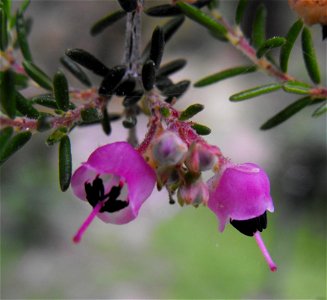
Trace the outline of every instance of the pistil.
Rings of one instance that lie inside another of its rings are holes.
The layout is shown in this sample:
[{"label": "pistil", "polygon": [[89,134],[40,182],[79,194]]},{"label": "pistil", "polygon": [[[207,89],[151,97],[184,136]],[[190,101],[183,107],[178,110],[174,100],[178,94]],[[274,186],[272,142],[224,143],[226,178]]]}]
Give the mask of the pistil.
[{"label": "pistil", "polygon": [[93,209],[89,215],[83,223],[73,238],[73,242],[77,244],[78,243],[79,243],[84,233],[87,229],[93,220],[99,212],[104,204],[103,201],[99,201]]},{"label": "pistil", "polygon": [[271,271],[273,272],[277,271],[277,266],[273,260],[272,259],[263,241],[259,231],[257,231],[254,235],[254,237],[265,259]]}]

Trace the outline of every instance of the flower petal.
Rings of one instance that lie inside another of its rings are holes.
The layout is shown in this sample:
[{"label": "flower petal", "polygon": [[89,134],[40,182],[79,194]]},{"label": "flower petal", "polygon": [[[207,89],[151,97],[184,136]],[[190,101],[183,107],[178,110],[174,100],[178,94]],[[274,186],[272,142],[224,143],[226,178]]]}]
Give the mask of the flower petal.
[{"label": "flower petal", "polygon": [[238,220],[246,220],[260,216],[267,210],[273,212],[274,210],[272,199],[270,195],[270,186],[268,177],[264,171],[257,165],[250,163],[239,165],[228,165],[223,168],[221,172],[217,174],[208,181],[208,185],[210,190],[210,194],[208,206],[217,216],[220,222],[219,230],[223,231],[225,226],[229,219]]},{"label": "flower petal", "polygon": [[129,201],[129,205],[125,208],[113,213],[104,212],[98,213],[98,217],[105,222],[117,224],[123,224],[131,221],[135,219],[141,206],[144,202],[151,194],[155,185],[156,179],[155,173],[145,161],[141,155],[127,142],[116,142],[98,148],[91,154],[87,162],[76,170],[72,178],[72,187],[75,195],[86,201],[86,195],[84,186],[85,182],[92,182],[98,175],[102,179],[105,187],[105,192],[108,193],[113,186],[119,184],[119,178],[127,185],[128,193],[128,199],[122,199]]}]

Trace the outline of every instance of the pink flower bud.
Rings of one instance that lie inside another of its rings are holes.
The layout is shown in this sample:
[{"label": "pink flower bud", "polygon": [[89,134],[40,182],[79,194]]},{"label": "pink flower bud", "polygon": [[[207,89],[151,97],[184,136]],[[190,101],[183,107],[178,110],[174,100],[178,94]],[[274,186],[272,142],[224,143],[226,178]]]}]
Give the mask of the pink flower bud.
[{"label": "pink flower bud", "polygon": [[210,151],[211,149],[206,148],[200,144],[193,143],[191,147],[190,147],[185,163],[189,170],[195,173],[197,173],[201,171],[206,171],[212,169],[215,164],[216,164],[218,159],[216,155]]},{"label": "pink flower bud", "polygon": [[156,162],[161,166],[173,166],[178,164],[182,162],[188,149],[187,146],[181,139],[178,135],[171,131],[166,131],[157,138],[158,139],[153,140],[152,149],[153,156]]},{"label": "pink flower bud", "polygon": [[209,197],[209,195],[208,186],[201,180],[203,179],[198,179],[198,180],[192,183],[187,185],[183,185],[179,188],[177,196],[178,196],[178,201],[182,206],[185,204],[190,204],[196,207],[198,207],[200,204],[207,205]]}]

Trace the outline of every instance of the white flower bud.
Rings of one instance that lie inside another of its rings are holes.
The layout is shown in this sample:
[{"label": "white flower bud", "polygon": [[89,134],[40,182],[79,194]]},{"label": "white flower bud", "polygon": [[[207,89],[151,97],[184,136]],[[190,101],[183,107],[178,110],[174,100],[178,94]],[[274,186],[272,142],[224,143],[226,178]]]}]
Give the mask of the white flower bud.
[{"label": "white flower bud", "polygon": [[178,135],[170,131],[166,131],[156,139],[153,143],[152,150],[153,156],[157,163],[161,166],[173,166],[178,164],[182,162],[188,149],[187,146],[181,139]]}]

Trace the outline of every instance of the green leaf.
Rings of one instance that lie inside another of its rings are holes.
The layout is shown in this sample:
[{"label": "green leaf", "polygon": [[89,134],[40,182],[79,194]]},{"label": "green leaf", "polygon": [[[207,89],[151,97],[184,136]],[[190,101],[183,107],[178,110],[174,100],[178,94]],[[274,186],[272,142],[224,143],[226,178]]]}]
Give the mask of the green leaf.
[{"label": "green leaf", "polygon": [[190,84],[190,81],[188,80],[183,80],[173,85],[166,88],[163,92],[163,94],[169,97],[165,101],[169,103],[173,100],[174,97],[178,98],[182,96],[186,91],[188,88]]},{"label": "green leaf", "polygon": [[157,73],[157,76],[168,76],[180,70],[186,65],[187,61],[184,59],[177,59],[170,62],[165,64],[166,65],[161,66]]},{"label": "green leaf", "polygon": [[180,115],[179,120],[183,121],[187,120],[191,118],[198,113],[204,109],[204,106],[201,104],[193,104],[184,110]]},{"label": "green leaf", "polygon": [[16,92],[16,106],[18,111],[23,115],[29,118],[33,119],[37,119],[39,116],[39,112],[32,106],[32,102],[27,100],[23,95],[18,92]]},{"label": "green leaf", "polygon": [[11,12],[12,0],[2,0],[0,3],[6,14],[9,19],[11,15]]},{"label": "green leaf", "polygon": [[89,87],[92,85],[90,80],[81,68],[72,60],[68,57],[66,56],[64,56],[60,58],[60,61],[65,68],[69,71],[82,83],[86,86]]},{"label": "green leaf", "polygon": [[160,112],[162,116],[166,118],[170,116],[170,112],[168,108],[166,107],[160,107]]},{"label": "green leaf", "polygon": [[265,130],[272,128],[276,126],[285,121],[295,114],[306,106],[311,103],[311,98],[309,97],[305,97],[296,101],[290,105],[288,106],[277,114],[262,125],[260,129]]},{"label": "green leaf", "polygon": [[304,27],[302,33],[302,48],[303,56],[305,63],[307,71],[311,79],[314,83],[319,84],[320,82],[320,75],[319,66],[317,60],[313,42],[312,37],[310,31],[308,27]]},{"label": "green leaf", "polygon": [[274,37],[264,41],[264,43],[258,49],[256,54],[258,58],[261,58],[263,56],[272,49],[275,48],[280,47],[286,43],[286,39],[282,37]]},{"label": "green leaf", "polygon": [[164,38],[165,43],[167,43],[173,35],[174,35],[184,22],[185,21],[185,17],[183,16],[177,16],[179,17],[172,18],[169,22],[165,23],[162,27]]},{"label": "green leaf", "polygon": [[100,33],[108,27],[110,26],[119,20],[126,16],[126,11],[120,10],[113,12],[97,21],[91,28],[90,32],[92,36],[94,36]]},{"label": "green leaf", "polygon": [[66,136],[67,134],[67,128],[65,127],[59,127],[47,138],[46,143],[49,146],[51,146],[58,142],[60,142],[62,138]]},{"label": "green leaf", "polygon": [[[168,22],[163,25],[162,28],[164,38],[164,42],[167,43],[170,39],[180,27],[183,23],[185,19],[185,17],[183,16],[179,16],[175,18],[173,18]],[[148,60],[151,47],[151,41],[150,41],[145,48],[142,54],[142,59],[143,61]]]},{"label": "green leaf", "polygon": [[19,10],[16,15],[16,25],[17,37],[20,48],[21,51],[23,56],[26,61],[32,61],[32,57],[29,46],[27,41],[27,37],[25,21],[23,15]]},{"label": "green leaf", "polygon": [[24,0],[21,5],[19,9],[20,13],[21,13],[23,14],[26,10],[28,7],[30,3],[30,0]]},{"label": "green leaf", "polygon": [[312,116],[316,118],[321,116],[327,113],[327,105],[325,102],[324,104],[320,106],[313,112]]},{"label": "green leaf", "polygon": [[259,5],[256,11],[252,27],[252,38],[251,40],[252,44],[255,48],[259,48],[264,42],[266,38],[266,22],[267,12],[266,8],[264,4],[260,4],[262,5]]},{"label": "green leaf", "polygon": [[248,99],[259,96],[263,94],[265,94],[273,92],[281,88],[282,86],[281,84],[275,83],[271,83],[273,84],[269,84],[255,87],[238,93],[231,96],[230,96],[229,100],[234,101],[240,101]]},{"label": "green leaf", "polygon": [[39,68],[33,63],[28,61],[24,61],[23,64],[23,66],[27,74],[38,84],[45,89],[50,90],[54,89],[53,88],[51,79]]},{"label": "green leaf", "polygon": [[109,71],[108,72],[102,81],[98,92],[101,95],[107,96],[111,96],[115,91],[121,82],[125,75],[127,70],[126,66],[123,65],[119,65],[107,70]]},{"label": "green leaf", "polygon": [[129,75],[128,75],[124,78],[123,78],[121,82],[120,82],[115,90],[115,94],[118,96],[122,97],[128,95],[130,95],[134,90],[136,86],[136,81],[134,77]]},{"label": "green leaf", "polygon": [[105,134],[110,135],[111,131],[111,125],[110,120],[111,122],[107,108],[105,107],[102,112],[103,116],[101,124],[102,124],[103,132],[104,130]]},{"label": "green leaf", "polygon": [[16,152],[24,146],[30,139],[32,135],[30,131],[25,131],[27,132],[23,132],[19,133],[9,140],[6,145],[3,149],[0,154],[0,166]]},{"label": "green leaf", "polygon": [[222,25],[217,22],[209,16],[199,9],[193,6],[183,2],[177,2],[177,6],[182,9],[183,13],[188,17],[194,21],[202,25],[214,33],[216,33],[220,35],[225,36],[227,32],[227,29]]},{"label": "green leaf", "polygon": [[172,80],[167,77],[162,77],[157,76],[156,79],[156,86],[160,91],[164,91],[168,88],[172,87],[174,84]]},{"label": "green leaf", "polygon": [[99,114],[97,110],[98,109],[92,108],[88,108],[90,109],[85,109],[81,111],[81,117],[83,122],[86,123],[93,123],[97,121],[100,121],[102,118]]},{"label": "green leaf", "polygon": [[208,76],[198,81],[194,84],[194,87],[201,87],[209,85],[220,81],[229,78],[240,75],[249,73],[254,72],[258,69],[255,65],[250,65],[248,66],[244,66],[236,67],[228,69],[222,71]]},{"label": "green leaf", "polygon": [[12,127],[6,127],[0,130],[0,157],[2,152],[3,151],[10,139],[13,134],[14,131]]},{"label": "green leaf", "polygon": [[123,106],[126,107],[130,107],[134,105],[139,101],[140,101],[144,93],[144,91],[142,90],[136,90],[124,98],[123,102]]},{"label": "green leaf", "polygon": [[106,76],[109,70],[103,63],[91,54],[86,51],[82,49],[74,48],[76,49],[70,49],[66,50],[65,54],[71,59],[82,66],[90,70],[97,75],[102,76],[102,77]]},{"label": "green leaf", "polygon": [[288,81],[283,84],[283,88],[286,92],[298,94],[306,95],[310,94],[311,88],[310,86],[304,83],[295,81]]},{"label": "green leaf", "polygon": [[7,16],[5,10],[2,8],[0,8],[0,50],[5,51],[8,45],[8,31],[7,20]]},{"label": "green leaf", "polygon": [[147,60],[149,61],[145,62],[142,68],[142,80],[143,86],[146,91],[150,91],[153,87],[155,82],[156,76],[156,71],[154,62],[151,60]]},{"label": "green leaf", "polygon": [[67,135],[63,137],[62,137],[60,141],[59,150],[59,177],[60,187],[62,191],[66,191],[68,188],[70,184],[71,177],[72,171],[72,166],[71,147],[70,140],[68,136]]},{"label": "green leaf", "polygon": [[197,134],[202,135],[209,135],[211,133],[211,129],[208,127],[197,123],[193,123],[191,126],[196,132]]},{"label": "green leaf", "polygon": [[23,74],[16,73],[14,74],[15,80],[15,86],[18,90],[26,88],[28,85],[28,77]]},{"label": "green leaf", "polygon": [[5,113],[11,118],[15,118],[16,112],[15,83],[15,76],[13,71],[9,69],[1,73],[0,88],[0,99],[1,109]]},{"label": "green leaf", "polygon": [[155,17],[162,17],[175,16],[181,14],[181,12],[179,8],[175,6],[168,4],[162,4],[164,5],[160,5],[153,7],[151,7],[147,9],[144,11],[147,15]]},{"label": "green leaf", "polygon": [[248,4],[248,0],[239,0],[238,3],[236,11],[235,20],[235,21],[238,26],[241,22],[243,18],[245,11],[246,8]]},{"label": "green leaf", "polygon": [[55,99],[52,94],[41,94],[43,95],[39,95],[32,98],[31,100],[33,104],[37,104],[45,107],[54,109],[58,109],[57,103],[56,103]]},{"label": "green leaf", "polygon": [[69,108],[69,96],[68,83],[66,78],[64,74],[60,71],[58,71],[55,75],[53,80],[54,94],[57,104],[58,108],[66,112]]},{"label": "green leaf", "polygon": [[283,72],[287,72],[288,67],[288,63],[291,51],[298,36],[303,27],[303,22],[300,18],[292,25],[288,32],[286,36],[286,43],[282,46],[280,54],[280,67]]},{"label": "green leaf", "polygon": [[159,68],[163,54],[165,44],[163,31],[161,27],[157,26],[153,32],[152,36],[150,52],[149,59],[153,61],[155,64],[156,68]]}]

